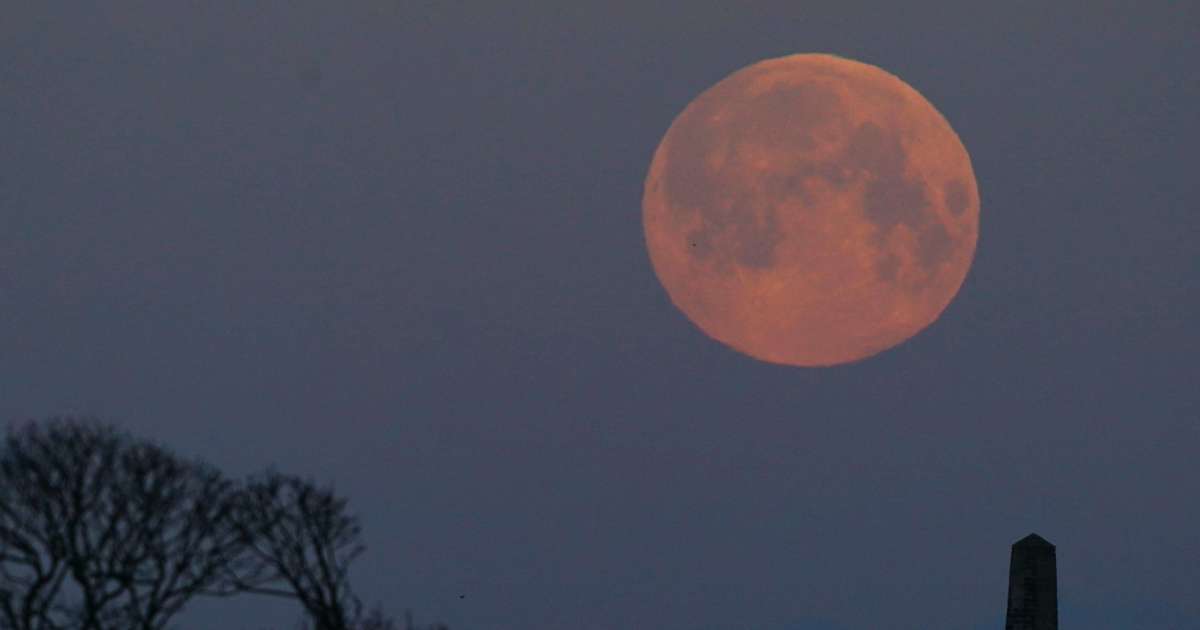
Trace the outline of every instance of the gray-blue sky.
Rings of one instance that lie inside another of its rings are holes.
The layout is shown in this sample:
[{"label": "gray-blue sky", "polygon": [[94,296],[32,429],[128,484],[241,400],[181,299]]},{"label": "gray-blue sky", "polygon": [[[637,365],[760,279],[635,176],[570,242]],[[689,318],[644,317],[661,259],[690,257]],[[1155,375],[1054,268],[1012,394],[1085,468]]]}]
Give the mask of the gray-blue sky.
[{"label": "gray-blue sky", "polygon": [[[1181,2],[754,3],[468,3],[209,2],[24,3],[0,19],[0,416],[9,421],[60,413],[95,413],[239,474],[270,464],[333,481],[362,515],[370,549],[354,575],[365,599],[449,621],[456,630],[651,627],[676,630],[997,628],[1003,613],[1009,543],[1035,529],[1058,545],[1063,626],[1114,630],[1200,628],[1199,430],[1195,359],[1200,348],[1196,153],[1200,4]],[[831,52],[878,65],[910,82],[943,112],[971,152],[983,205],[977,260],[958,297],[936,324],[906,344],[862,363],[817,371],[760,364],[703,337],[666,299],[643,252],[640,189],[652,152],[674,116],[703,89],[752,61],[798,52]],[[295,618],[286,604],[249,600],[196,604],[180,620],[183,628],[258,627]]]}]

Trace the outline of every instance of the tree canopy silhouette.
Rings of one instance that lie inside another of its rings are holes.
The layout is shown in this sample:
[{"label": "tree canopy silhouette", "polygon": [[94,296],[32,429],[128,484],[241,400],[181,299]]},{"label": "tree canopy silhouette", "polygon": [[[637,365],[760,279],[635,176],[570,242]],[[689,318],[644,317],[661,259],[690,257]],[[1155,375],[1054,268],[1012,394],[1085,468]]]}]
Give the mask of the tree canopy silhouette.
[{"label": "tree canopy silhouette", "polygon": [[[309,614],[319,630],[345,630],[357,624],[363,617],[361,602],[350,589],[348,574],[350,565],[363,551],[358,520],[345,512],[346,501],[334,495],[332,490],[319,488],[310,481],[272,471],[251,480],[240,495],[233,520],[247,542],[247,554],[258,563],[247,575],[230,574],[231,583],[247,592],[296,598]],[[288,587],[283,590],[266,585],[280,581]]]},{"label": "tree canopy silhouette", "polygon": [[310,481],[271,470],[236,483],[202,461],[182,458],[154,443],[134,438],[110,425],[89,419],[58,418],[9,428],[0,450],[0,630],[162,630],[192,597],[256,593],[296,599],[316,630],[387,629],[394,623],[378,609],[365,616],[349,581],[350,564],[364,551],[358,519],[347,511],[346,500]]},{"label": "tree canopy silhouette", "polygon": [[[138,441],[96,422],[59,422],[45,426],[30,424],[8,434],[0,461],[0,567],[0,611],[6,624],[18,629],[59,628],[159,630],[195,594],[218,583],[221,569],[242,552],[241,536],[229,518],[237,495],[233,484],[201,462],[182,460],[153,444]],[[62,587],[68,579],[79,595],[77,603],[61,602]]]}]

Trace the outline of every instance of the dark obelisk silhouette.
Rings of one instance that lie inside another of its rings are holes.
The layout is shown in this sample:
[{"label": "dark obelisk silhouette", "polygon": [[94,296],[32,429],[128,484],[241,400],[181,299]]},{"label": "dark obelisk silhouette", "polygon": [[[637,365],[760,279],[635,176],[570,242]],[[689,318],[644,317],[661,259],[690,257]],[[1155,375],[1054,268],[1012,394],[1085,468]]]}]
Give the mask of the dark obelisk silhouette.
[{"label": "dark obelisk silhouette", "polygon": [[1058,630],[1056,559],[1056,547],[1036,534],[1031,534],[1012,545],[1005,630]]}]

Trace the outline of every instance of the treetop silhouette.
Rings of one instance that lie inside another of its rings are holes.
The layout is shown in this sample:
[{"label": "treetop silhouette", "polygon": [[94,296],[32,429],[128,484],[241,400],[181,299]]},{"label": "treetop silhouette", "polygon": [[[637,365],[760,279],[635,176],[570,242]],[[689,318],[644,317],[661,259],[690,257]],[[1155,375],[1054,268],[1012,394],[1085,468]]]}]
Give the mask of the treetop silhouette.
[{"label": "treetop silhouette", "polygon": [[379,608],[366,616],[349,583],[349,565],[364,551],[359,521],[347,511],[346,500],[306,479],[269,470],[236,483],[202,461],[181,458],[160,445],[133,437],[95,419],[57,418],[10,427],[0,449],[0,630],[161,630],[194,596],[225,597],[246,593],[284,597],[298,601],[316,630],[361,630],[392,627]]}]

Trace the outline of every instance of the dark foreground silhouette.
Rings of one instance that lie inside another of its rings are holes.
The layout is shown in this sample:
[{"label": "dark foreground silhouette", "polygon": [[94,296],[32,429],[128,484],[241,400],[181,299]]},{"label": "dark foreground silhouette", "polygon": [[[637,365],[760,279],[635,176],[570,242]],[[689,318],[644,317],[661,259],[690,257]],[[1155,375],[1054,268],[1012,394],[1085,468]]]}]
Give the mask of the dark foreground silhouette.
[{"label": "dark foreground silhouette", "polygon": [[[163,630],[193,597],[269,596],[288,598],[300,604],[307,630],[401,630],[378,606],[367,614],[348,581],[349,565],[364,551],[358,519],[346,511],[346,500],[306,479],[269,470],[236,482],[202,461],[182,459],[160,445],[137,439],[109,425],[88,419],[61,418],[10,428],[0,450],[0,630]],[[415,630],[409,616],[404,630]]]},{"label": "dark foreground silhouette", "polygon": [[1011,554],[1007,610],[1005,630],[1058,630],[1056,559],[1056,547],[1037,534],[1031,534],[1013,544]]}]

